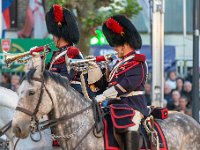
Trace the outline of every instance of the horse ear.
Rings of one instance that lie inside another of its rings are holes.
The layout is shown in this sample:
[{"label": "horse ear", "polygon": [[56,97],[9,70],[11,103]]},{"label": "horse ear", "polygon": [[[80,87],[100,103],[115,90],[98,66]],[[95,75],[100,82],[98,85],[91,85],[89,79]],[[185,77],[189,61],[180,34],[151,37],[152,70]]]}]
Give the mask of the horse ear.
[{"label": "horse ear", "polygon": [[32,55],[32,57],[26,65],[25,67],[25,71],[27,72],[31,69],[36,69],[36,71],[35,75],[41,76],[42,72],[42,70],[43,66],[42,68],[43,63],[39,53],[33,52]]}]

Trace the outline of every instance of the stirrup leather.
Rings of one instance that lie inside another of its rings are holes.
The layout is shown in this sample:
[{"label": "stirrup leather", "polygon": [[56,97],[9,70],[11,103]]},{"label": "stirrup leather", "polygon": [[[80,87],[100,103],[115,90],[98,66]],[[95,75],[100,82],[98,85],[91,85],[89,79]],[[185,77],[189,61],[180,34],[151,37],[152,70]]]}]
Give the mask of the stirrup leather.
[{"label": "stirrup leather", "polygon": [[154,129],[154,119],[152,115],[148,117],[144,120],[143,124],[146,131],[149,137],[151,146],[151,150],[159,150],[159,140],[157,131]]}]

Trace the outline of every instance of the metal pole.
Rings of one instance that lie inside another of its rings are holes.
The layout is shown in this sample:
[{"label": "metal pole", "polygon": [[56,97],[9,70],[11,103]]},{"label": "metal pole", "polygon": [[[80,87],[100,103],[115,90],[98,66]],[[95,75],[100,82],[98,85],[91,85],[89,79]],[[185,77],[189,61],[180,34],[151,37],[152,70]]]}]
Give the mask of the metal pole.
[{"label": "metal pole", "polygon": [[[2,16],[3,18],[2,7],[2,0],[0,0],[0,14],[1,12],[0,19],[0,38],[2,38],[2,27],[3,29],[2,24],[3,24],[2,19],[3,19]],[[2,66],[4,65],[0,64],[0,81],[1,83],[2,71]],[[0,39],[0,43],[1,45],[1,41]]]},{"label": "metal pole", "polygon": [[199,121],[199,16],[199,10],[200,0],[193,0],[193,33],[193,77],[192,84],[193,88],[192,93],[192,115],[195,120]]},{"label": "metal pole", "polygon": [[[150,22],[150,46],[151,58],[151,62],[153,65],[152,58],[153,60],[153,55],[152,51],[153,47],[152,44],[153,46],[152,41],[152,19],[153,5],[153,0],[149,0],[149,4],[150,10],[149,8]],[[153,80],[151,79],[150,83],[151,81],[151,93],[153,93],[152,88],[153,90],[153,83],[152,85]],[[151,94],[151,105],[152,103],[152,95],[154,94]],[[152,73],[151,76],[152,78]]]},{"label": "metal pole", "polygon": [[2,38],[2,18],[3,20],[2,15],[3,17],[2,10],[2,0],[0,0],[0,14],[1,12],[0,19],[0,38]]},{"label": "metal pole", "polygon": [[157,106],[163,107],[164,91],[164,2],[166,1],[162,0],[153,0],[152,22],[152,105]]},{"label": "metal pole", "polygon": [[183,0],[183,36],[185,39],[186,35],[186,29],[187,31],[186,26],[186,0]]},{"label": "metal pole", "polygon": [[186,46],[185,41],[187,33],[187,28],[186,24],[187,26],[186,21],[187,23],[186,19],[187,21],[186,10],[186,0],[183,0],[183,56],[184,54],[183,59],[183,66],[181,74],[185,76],[186,74],[187,76],[187,61],[185,61],[186,56],[185,52],[185,48]]}]

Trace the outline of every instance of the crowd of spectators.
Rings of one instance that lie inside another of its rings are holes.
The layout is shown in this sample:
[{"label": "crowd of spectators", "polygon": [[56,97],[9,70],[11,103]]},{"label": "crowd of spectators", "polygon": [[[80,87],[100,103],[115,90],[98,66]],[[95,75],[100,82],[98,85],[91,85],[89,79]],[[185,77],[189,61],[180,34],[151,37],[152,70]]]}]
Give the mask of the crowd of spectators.
[{"label": "crowd of spectators", "polygon": [[4,72],[1,76],[1,81],[0,79],[1,83],[0,81],[0,86],[10,89],[16,92],[20,85],[20,80],[21,80],[20,76],[16,74],[12,75],[5,73]]},{"label": "crowd of spectators", "polygon": [[[164,103],[169,110],[173,110],[185,113],[186,114],[191,116],[192,114],[192,72],[191,70],[185,78],[183,78],[176,73],[175,71],[172,71],[168,73],[169,74],[165,77],[164,86]],[[145,94],[148,106],[149,105],[151,105],[152,98],[151,89],[151,85],[150,83],[146,83],[145,88]]]}]

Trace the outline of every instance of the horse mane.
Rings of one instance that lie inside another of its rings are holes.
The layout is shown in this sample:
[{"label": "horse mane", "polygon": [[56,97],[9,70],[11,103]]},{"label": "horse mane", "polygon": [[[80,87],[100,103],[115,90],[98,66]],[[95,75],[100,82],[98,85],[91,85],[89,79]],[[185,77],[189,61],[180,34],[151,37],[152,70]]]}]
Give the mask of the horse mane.
[{"label": "horse mane", "polygon": [[[50,71],[44,70],[43,75],[45,83],[49,78],[53,80],[57,83],[61,85],[67,89],[68,89],[69,84],[69,80],[68,79],[61,76],[60,74],[51,72]],[[31,69],[27,72],[27,73],[24,79],[25,79],[30,83],[32,82],[30,81],[34,78],[33,77],[36,70],[35,68]]]}]

